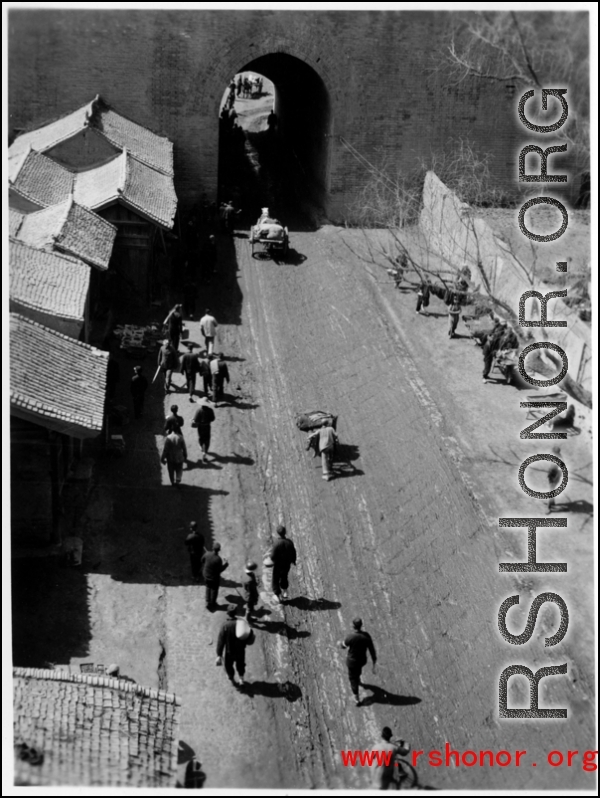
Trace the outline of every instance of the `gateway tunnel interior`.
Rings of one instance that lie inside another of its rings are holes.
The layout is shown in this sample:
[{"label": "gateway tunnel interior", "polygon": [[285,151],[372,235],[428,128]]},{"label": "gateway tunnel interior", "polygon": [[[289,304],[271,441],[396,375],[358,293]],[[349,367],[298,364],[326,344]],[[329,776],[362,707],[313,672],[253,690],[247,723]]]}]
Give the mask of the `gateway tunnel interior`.
[{"label": "gateway tunnel interior", "polygon": [[319,75],[303,61],[287,54],[278,53],[263,56],[247,64],[233,76],[222,97],[219,121],[219,202],[233,201],[237,208],[242,208],[242,221],[247,222],[258,217],[261,207],[266,206],[289,226],[312,227],[324,212],[327,190],[327,165],[330,123],[330,106],[327,90]]}]

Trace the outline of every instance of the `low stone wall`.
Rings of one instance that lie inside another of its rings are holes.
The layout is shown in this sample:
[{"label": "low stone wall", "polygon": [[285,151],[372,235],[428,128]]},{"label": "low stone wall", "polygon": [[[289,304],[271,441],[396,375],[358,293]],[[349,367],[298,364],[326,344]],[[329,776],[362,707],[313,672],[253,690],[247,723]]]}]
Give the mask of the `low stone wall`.
[{"label": "low stone wall", "polygon": [[[480,285],[483,294],[487,283],[490,293],[510,307],[518,317],[519,297],[526,291],[533,289],[545,294],[557,288],[535,281],[533,287],[522,264],[512,255],[507,244],[502,241],[487,222],[476,216],[476,211],[462,201],[432,172],[428,172],[424,181],[423,204],[420,220],[420,227],[431,249],[445,260],[449,266],[457,270],[467,265],[471,269],[473,282]],[[567,320],[568,327],[551,329],[549,336],[543,328],[528,328],[536,340],[550,340],[564,348],[569,360],[569,375],[587,390],[592,388],[590,329],[578,316],[576,312],[563,303],[561,299],[552,299],[548,306],[548,319]],[[533,319],[539,318],[539,303],[529,299],[527,303],[527,317]],[[515,225],[517,225],[517,211],[515,211]]]}]

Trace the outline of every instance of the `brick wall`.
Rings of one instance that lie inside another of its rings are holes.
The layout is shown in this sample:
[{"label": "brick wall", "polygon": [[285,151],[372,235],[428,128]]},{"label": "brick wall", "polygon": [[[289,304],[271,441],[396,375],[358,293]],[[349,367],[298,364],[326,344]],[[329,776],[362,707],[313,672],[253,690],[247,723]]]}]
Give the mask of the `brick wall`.
[{"label": "brick wall", "polygon": [[330,97],[326,211],[333,221],[347,217],[347,205],[365,181],[366,171],[338,141],[341,135],[362,154],[376,163],[387,155],[400,169],[412,167],[416,158],[446,145],[449,139],[467,135],[494,153],[493,169],[501,179],[515,181],[515,149],[518,141],[514,97],[509,97],[503,84],[464,83],[459,89],[448,90],[430,69],[432,48],[448,26],[449,16],[443,12],[166,11],[12,10],[9,15],[9,129],[35,125],[68,112],[90,101],[98,93],[120,112],[175,141],[176,190],[184,207],[200,197],[202,192],[216,197],[218,158],[218,106],[230,77],[259,57],[279,52],[301,59],[318,73]]}]

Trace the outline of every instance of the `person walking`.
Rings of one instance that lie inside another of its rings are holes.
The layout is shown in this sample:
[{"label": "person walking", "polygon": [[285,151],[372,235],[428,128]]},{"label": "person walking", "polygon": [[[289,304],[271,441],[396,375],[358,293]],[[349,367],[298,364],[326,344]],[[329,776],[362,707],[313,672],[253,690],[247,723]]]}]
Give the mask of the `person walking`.
[{"label": "person walking", "polygon": [[333,477],[332,465],[335,446],[338,440],[337,434],[333,428],[332,421],[328,419],[322,427],[314,432],[308,437],[307,448],[309,448],[318,440],[318,446],[322,460],[322,478],[327,481],[331,480]]},{"label": "person walking", "polygon": [[164,375],[164,386],[167,393],[172,390],[172,372],[178,368],[178,356],[169,339],[165,339],[158,353],[158,360],[157,364]]},{"label": "person walking", "polygon": [[146,390],[148,387],[148,382],[144,375],[143,375],[141,366],[135,366],[133,370],[134,374],[131,380],[130,387],[132,398],[134,413],[134,418],[140,418],[142,415]]},{"label": "person walking", "polygon": [[206,356],[206,352],[203,352],[198,355],[198,370],[203,382],[203,391],[206,398],[211,397],[211,375],[209,362]]},{"label": "person walking", "polygon": [[222,354],[214,354],[211,358],[209,363],[212,383],[212,399],[215,404],[223,400],[223,389],[225,380],[229,384],[230,378],[228,368],[226,363],[224,362]]},{"label": "person walking", "polygon": [[176,432],[181,435],[184,424],[185,423],[183,417],[178,414],[178,405],[173,404],[170,408],[170,415],[166,417],[165,421],[164,434],[167,435],[172,432]]},{"label": "person walking", "polygon": [[201,577],[201,559],[205,551],[205,544],[204,537],[198,531],[196,521],[191,521],[189,527],[189,532],[185,540],[185,545],[189,554],[193,581],[200,581]]},{"label": "person walking", "polygon": [[218,543],[214,543],[212,551],[204,553],[201,558],[202,575],[204,579],[206,588],[205,598],[206,608],[212,612],[217,608],[217,601],[220,584],[221,573],[228,567],[228,562],[220,556],[221,545]]},{"label": "person walking", "polygon": [[422,281],[418,291],[417,298],[416,313],[422,313],[421,307],[427,308],[429,304],[430,298],[430,286],[428,282]]},{"label": "person walking", "polygon": [[192,427],[196,428],[198,432],[198,440],[202,454],[202,461],[207,462],[211,439],[211,425],[215,419],[214,411],[208,403],[206,397],[202,397],[199,402],[199,406],[194,415],[192,423]]},{"label": "person walking", "polygon": [[237,97],[240,97],[243,85],[243,80],[241,75],[239,75],[237,80],[236,87],[236,93]]},{"label": "person walking", "polygon": [[[548,491],[554,491],[561,483],[563,475],[562,468],[550,460],[547,473]],[[549,514],[553,512],[555,505],[555,497],[549,497],[547,500],[547,505],[546,514]],[[560,459],[561,457],[561,451],[560,446],[556,445],[552,447],[551,452],[554,456]]]},{"label": "person walking", "polygon": [[493,363],[495,355],[498,350],[500,340],[505,333],[508,326],[506,322],[496,322],[493,329],[484,342],[482,352],[483,353],[484,365],[482,377],[482,382],[487,383],[488,379]]},{"label": "person walking", "polygon": [[183,330],[183,309],[181,304],[176,304],[166,318],[164,324],[168,330],[168,337],[175,351],[178,352],[179,344]]},{"label": "person walking", "polygon": [[161,457],[161,462],[167,465],[167,468],[171,485],[179,486],[182,480],[183,465],[187,458],[187,451],[185,442],[182,436],[177,431],[172,431],[166,436]]},{"label": "person walking", "polygon": [[259,589],[256,575],[257,563],[252,561],[247,561],[245,568],[245,577],[243,583],[243,593],[246,604],[246,617],[248,621],[254,616],[256,607],[259,601]]},{"label": "person walking", "polygon": [[[386,790],[395,783],[396,778],[404,773],[398,767],[396,761],[396,756],[405,756],[411,751],[411,745],[400,739],[396,740],[392,738],[392,730],[386,726],[381,730],[381,737],[374,746],[374,750],[385,752],[381,759],[374,761],[372,767],[375,773],[373,787],[378,790]],[[389,752],[388,756],[384,755]]]},{"label": "person walking", "polygon": [[272,548],[270,556],[273,563],[272,582],[272,588],[276,601],[281,603],[281,599],[288,599],[288,577],[291,565],[296,565],[297,559],[297,553],[293,541],[288,538],[285,525],[279,525],[276,530],[278,537]]},{"label": "person walking", "polygon": [[360,698],[359,689],[361,682],[361,677],[362,669],[367,663],[367,652],[371,657],[373,665],[373,674],[376,670],[377,654],[371,636],[361,628],[363,624],[360,618],[353,619],[353,631],[344,640],[340,642],[340,646],[348,651],[346,662],[348,670],[349,681],[354,698],[356,706],[360,706]]},{"label": "person walking", "polygon": [[200,321],[200,328],[203,335],[207,352],[209,356],[213,353],[216,330],[218,326],[217,322],[209,309],[206,309],[205,314]]},{"label": "person walking", "polygon": [[199,373],[199,366],[198,355],[194,353],[192,345],[181,359],[181,367],[186,380],[186,384],[189,395],[189,401],[194,401],[193,396],[195,388],[196,378],[196,374]]},{"label": "person walking", "polygon": [[[227,616],[219,632],[216,651],[217,655],[216,666],[223,666],[228,678],[234,687],[245,687],[244,679],[246,667],[245,656],[247,646],[253,644],[255,639],[254,631],[250,629],[249,634],[238,636],[239,631],[236,616],[237,610],[235,605],[228,605],[227,610]],[[235,670],[237,670],[239,681],[235,679]]]},{"label": "person walking", "polygon": [[461,309],[460,296],[455,293],[452,296],[450,304],[448,308],[448,335],[451,339],[455,337],[455,333],[459,318]]}]

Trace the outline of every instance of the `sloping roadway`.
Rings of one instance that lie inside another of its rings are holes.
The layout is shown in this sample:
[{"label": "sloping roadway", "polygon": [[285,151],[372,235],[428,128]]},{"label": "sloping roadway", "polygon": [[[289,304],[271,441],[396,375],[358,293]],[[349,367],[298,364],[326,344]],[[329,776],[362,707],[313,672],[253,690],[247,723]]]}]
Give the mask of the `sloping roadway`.
[{"label": "sloping roadway", "polygon": [[[235,239],[239,283],[244,299],[245,353],[257,383],[256,435],[260,438],[257,461],[269,519],[286,523],[299,551],[299,565],[290,585],[294,599],[281,610],[289,627],[304,630],[304,635],[288,640],[285,654],[273,650],[272,657],[302,691],[302,700],[285,713],[293,748],[308,783],[335,788],[367,786],[372,776],[363,769],[343,769],[340,749],[374,747],[385,724],[423,750],[443,749],[447,740],[457,749],[528,749],[533,760],[562,741],[560,727],[518,723],[500,725],[497,716],[497,679],[502,667],[519,660],[499,637],[495,618],[502,599],[489,592],[501,556],[493,542],[493,533],[469,490],[444,439],[451,437],[441,408],[433,402],[415,364],[401,341],[410,331],[395,327],[365,269],[343,246],[333,227],[315,233],[292,233],[292,256],[287,264],[251,257],[248,239]],[[440,788],[509,788],[573,782],[566,769],[542,773],[540,768],[429,768],[423,759],[418,768],[420,783]],[[338,476],[330,483],[321,480],[320,461],[305,451],[305,436],[294,427],[296,412],[319,408],[339,414],[338,430],[346,462],[337,463]],[[357,615],[374,638],[379,658],[377,675],[364,671],[364,706],[353,706],[340,642]],[[271,538],[261,529],[265,549]]]}]

